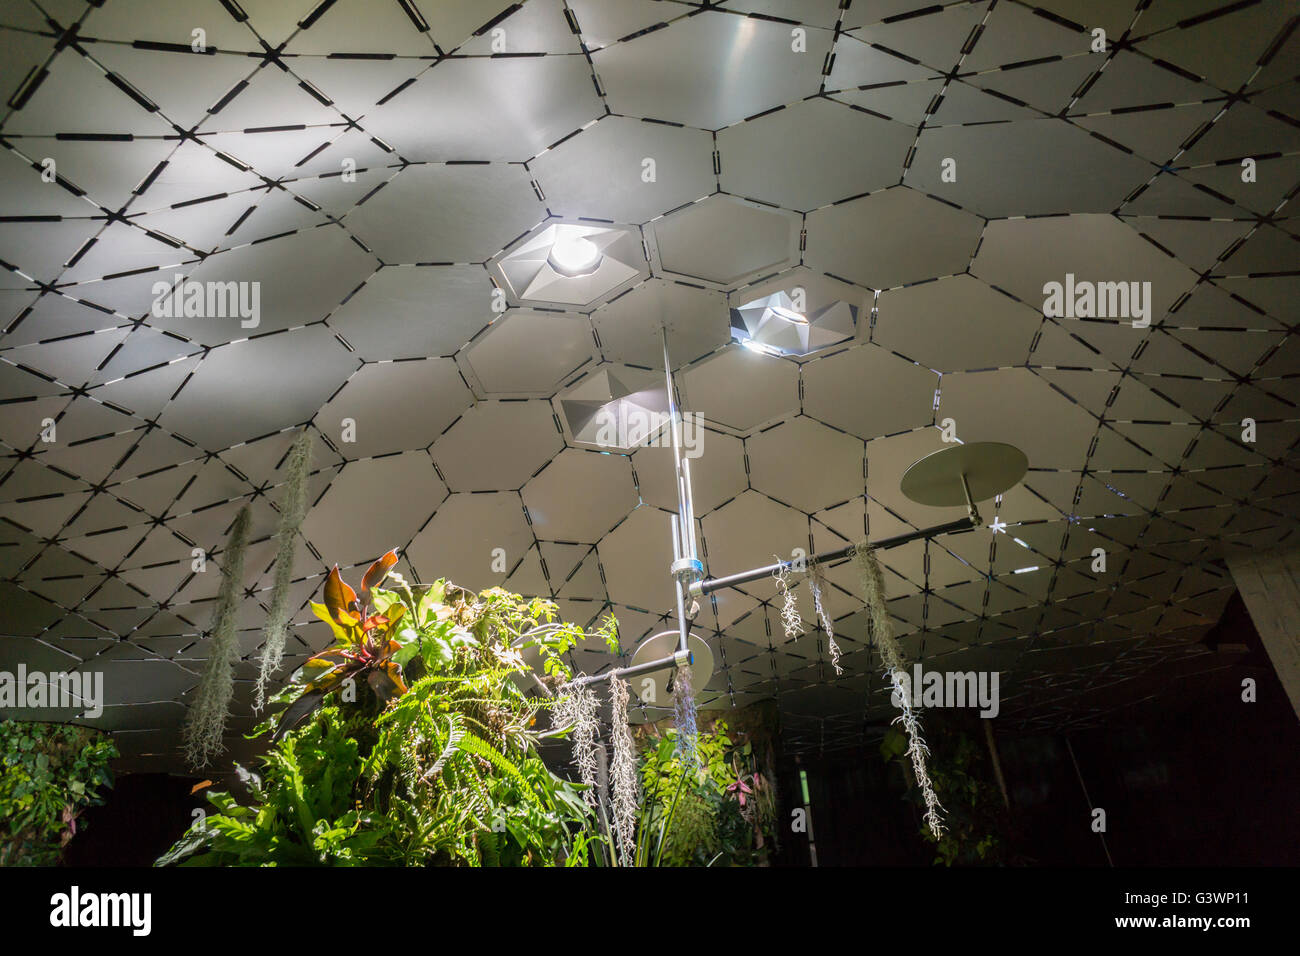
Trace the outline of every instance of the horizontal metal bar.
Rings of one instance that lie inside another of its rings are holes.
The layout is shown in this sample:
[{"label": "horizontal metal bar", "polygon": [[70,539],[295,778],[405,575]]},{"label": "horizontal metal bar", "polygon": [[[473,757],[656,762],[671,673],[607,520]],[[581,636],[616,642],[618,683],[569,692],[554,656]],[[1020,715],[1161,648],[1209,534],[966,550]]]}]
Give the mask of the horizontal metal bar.
[{"label": "horizontal metal bar", "polygon": [[[720,578],[694,582],[689,585],[689,594],[697,598],[716,590],[732,587],[771,576],[781,570],[795,569],[794,562],[781,562],[768,566]],[[943,534],[969,530],[977,526],[976,519],[968,517],[942,525],[887,538],[871,544],[873,550],[887,549],[918,540]],[[856,550],[856,544],[818,554],[805,558],[803,562],[822,564],[849,556]]]},{"label": "horizontal metal bar", "polygon": [[616,676],[623,678],[675,666],[675,655],[624,668],[615,669],[591,676],[583,675],[570,682],[570,686],[578,686],[603,681]]}]

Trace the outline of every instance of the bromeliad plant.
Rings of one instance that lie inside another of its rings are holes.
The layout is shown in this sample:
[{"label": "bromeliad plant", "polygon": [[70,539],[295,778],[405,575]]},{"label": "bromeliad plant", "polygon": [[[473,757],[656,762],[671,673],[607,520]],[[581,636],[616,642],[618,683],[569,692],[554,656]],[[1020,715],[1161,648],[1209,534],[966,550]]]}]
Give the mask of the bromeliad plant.
[{"label": "bromeliad plant", "polygon": [[[344,582],[336,564],[327,578],[323,591],[324,604],[311,603],[312,612],[329,626],[336,639],[335,645],[309,659],[294,679],[302,688],[280,719],[277,734],[282,735],[292,729],[313,711],[329,693],[362,676],[381,704],[407,692],[401,665],[413,657],[416,649],[412,644],[419,637],[416,628],[402,626],[408,607],[380,592],[386,606],[384,612],[374,611],[375,589],[395,567],[398,559],[396,550],[392,550],[371,564],[363,577],[359,594]],[[413,620],[420,621],[418,605]]]},{"label": "bromeliad plant", "polygon": [[[556,698],[526,691],[540,681],[550,692],[572,678],[565,656],[581,640],[598,635],[616,648],[616,624],[611,618],[592,632],[556,621],[556,605],[494,588],[477,594],[442,581],[415,589],[393,571],[397,557],[392,551],[369,568],[355,592],[332,570],[315,613],[331,627],[336,644],[307,662],[276,700],[288,706],[253,733],[274,733],[274,744],[257,775],[239,768],[252,803],[219,792],[206,795],[215,811],[180,839],[159,865],[582,865],[592,861],[592,847],[599,842],[594,813],[583,798],[583,787],[555,775],[538,755],[539,740],[567,732],[545,726]],[[522,656],[531,647],[540,656],[545,677],[535,675]]]}]

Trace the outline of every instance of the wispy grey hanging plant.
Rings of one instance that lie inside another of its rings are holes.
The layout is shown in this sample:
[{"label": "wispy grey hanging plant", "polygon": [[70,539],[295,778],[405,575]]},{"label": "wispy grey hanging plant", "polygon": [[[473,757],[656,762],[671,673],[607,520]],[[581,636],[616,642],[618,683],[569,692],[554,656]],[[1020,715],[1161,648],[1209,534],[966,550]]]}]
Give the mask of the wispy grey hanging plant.
[{"label": "wispy grey hanging plant", "polygon": [[576,684],[565,687],[554,708],[554,715],[557,726],[571,728],[573,763],[578,769],[581,782],[587,787],[583,795],[589,805],[594,807],[598,804],[597,773],[598,757],[597,753],[599,728],[596,697],[592,689],[587,684]]},{"label": "wispy grey hanging plant", "polygon": [[636,755],[628,720],[629,688],[627,683],[615,675],[610,681],[610,692],[612,708],[612,732],[613,756],[611,768],[613,823],[621,860],[627,865],[634,864],[636,852],[636,824],[640,799]]},{"label": "wispy grey hanging plant", "polygon": [[825,577],[820,564],[812,563],[808,580],[815,611],[827,636],[828,642],[828,650],[831,656],[831,661],[838,677],[844,673],[840,662],[842,653],[836,641],[832,622],[823,605],[822,597],[825,585]]},{"label": "wispy grey hanging plant", "polygon": [[795,593],[793,576],[788,565],[784,564],[778,557],[778,568],[772,573],[782,603],[780,613],[782,625],[787,640],[796,640],[805,630],[798,608]]},{"label": "wispy grey hanging plant", "polygon": [[246,503],[235,517],[221,565],[222,578],[212,621],[208,659],[194,699],[190,706],[183,735],[186,760],[193,769],[204,767],[223,749],[223,737],[233,691],[233,669],[239,653],[237,625],[243,575],[244,553],[246,547],[251,513]]},{"label": "wispy grey hanging plant", "polygon": [[295,440],[289,452],[284,493],[281,503],[280,520],[276,535],[277,549],[274,565],[274,578],[269,610],[263,634],[263,645],[254,704],[254,712],[262,710],[266,702],[266,691],[270,681],[282,664],[292,609],[288,604],[298,532],[307,511],[308,499],[308,480],[310,473],[313,439],[309,431],[304,430]]},{"label": "wispy grey hanging plant", "polygon": [[698,767],[698,730],[692,667],[686,665],[675,669],[673,676],[674,717],[677,736],[676,751],[685,766]]},{"label": "wispy grey hanging plant", "polygon": [[854,560],[860,572],[864,599],[870,615],[871,625],[880,653],[886,677],[890,680],[894,700],[900,705],[902,712],[893,722],[902,726],[909,739],[909,746],[905,755],[911,758],[915,780],[922,793],[926,808],[924,819],[934,837],[938,839],[944,831],[940,804],[927,771],[926,760],[929,750],[924,740],[919,719],[912,706],[912,696],[906,685],[907,677],[906,662],[895,636],[892,620],[888,612],[883,574],[873,549],[864,541],[855,546]]}]

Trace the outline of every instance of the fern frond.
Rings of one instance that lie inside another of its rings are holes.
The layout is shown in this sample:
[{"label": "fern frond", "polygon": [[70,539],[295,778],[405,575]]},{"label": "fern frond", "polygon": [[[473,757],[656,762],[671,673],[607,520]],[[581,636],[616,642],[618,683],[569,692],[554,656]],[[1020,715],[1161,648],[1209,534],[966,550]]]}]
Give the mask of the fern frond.
[{"label": "fern frond", "polygon": [[464,728],[457,714],[453,713],[448,716],[448,740],[436,761],[423,775],[426,780],[435,777],[440,773],[447,760],[459,750],[467,732]]},{"label": "fern frond", "polygon": [[482,739],[468,732],[461,743],[461,749],[475,756],[483,758],[515,782],[530,802],[540,805],[540,801],[523,775],[518,766]]}]

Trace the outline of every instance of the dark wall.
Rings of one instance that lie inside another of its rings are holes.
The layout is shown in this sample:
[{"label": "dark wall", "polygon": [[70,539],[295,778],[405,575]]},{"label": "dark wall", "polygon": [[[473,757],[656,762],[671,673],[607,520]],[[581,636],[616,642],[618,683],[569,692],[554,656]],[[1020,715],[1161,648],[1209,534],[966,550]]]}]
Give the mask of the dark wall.
[{"label": "dark wall", "polygon": [[790,833],[791,810],[802,806],[799,769],[807,773],[813,834],[818,866],[880,865],[885,866],[928,866],[933,852],[916,834],[918,821],[912,808],[886,779],[889,769],[876,750],[835,753],[824,757],[802,756],[799,763],[787,763],[779,775],[783,817],[780,866],[806,866],[810,864],[809,842],[805,834]]},{"label": "dark wall", "polygon": [[[1226,667],[1195,688],[1177,688],[1140,708],[1132,708],[1102,728],[1068,735],[1013,735],[997,730],[998,749],[1011,801],[1010,826],[1002,835],[1015,861],[1029,865],[1106,866],[1109,858],[1118,866],[1188,866],[1300,865],[1300,723],[1272,669],[1248,660]],[[824,757],[804,755],[802,765],[808,775],[818,859],[821,865],[929,865],[933,849],[918,836],[920,823],[912,806],[901,801],[896,783],[887,776],[875,743],[858,751]],[[781,769],[782,796],[788,807],[800,805],[798,768],[791,759]],[[807,840],[793,833],[783,846],[785,865],[808,865]],[[1248,704],[1241,699],[1241,680],[1248,675],[1257,681],[1257,701]],[[1091,826],[1094,806],[1106,810],[1105,844]]]},{"label": "dark wall", "polygon": [[164,774],[133,774],[117,778],[105,804],[88,809],[81,819],[86,825],[69,844],[64,855],[64,866],[149,866],[170,847],[192,823],[191,809],[203,805],[199,798],[190,796],[191,787],[198,781]]},{"label": "dark wall", "polygon": [[1240,696],[1171,709],[1163,718],[1152,718],[1128,731],[1091,732],[1072,739],[1075,753],[1094,803],[1108,811],[1109,851],[1117,865],[1300,865],[1300,723],[1280,689],[1261,684],[1260,700],[1252,704],[1240,703]]}]

